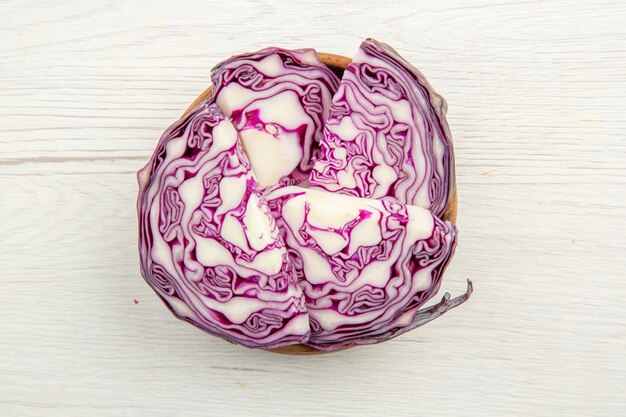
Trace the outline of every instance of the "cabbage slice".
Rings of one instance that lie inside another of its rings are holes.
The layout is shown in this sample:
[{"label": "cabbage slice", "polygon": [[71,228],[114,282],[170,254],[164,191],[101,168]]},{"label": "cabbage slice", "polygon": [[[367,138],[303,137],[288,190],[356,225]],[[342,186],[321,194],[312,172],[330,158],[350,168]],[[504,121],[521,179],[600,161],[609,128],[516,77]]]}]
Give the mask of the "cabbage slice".
[{"label": "cabbage slice", "polygon": [[142,275],[175,315],[209,333],[252,348],[273,348],[306,341],[309,334],[309,324],[302,292],[297,283],[294,269],[288,259],[286,248],[259,188],[236,130],[214,102],[210,100],[198,106],[164,133],[150,161],[138,174],[140,189],[138,208],[140,231],[139,245]]},{"label": "cabbage slice", "polygon": [[256,52],[234,56],[220,63],[212,70],[213,94],[218,105],[231,120],[242,137],[244,147],[250,156],[252,166],[262,190],[271,187],[305,183],[313,164],[312,159],[323,133],[323,124],[328,114],[332,97],[339,84],[339,78],[318,59],[314,49],[289,50],[278,48],[267,48]]},{"label": "cabbage slice", "polygon": [[358,52],[344,74],[337,92],[334,96],[321,143],[321,155],[316,161],[309,180],[312,186],[360,197],[375,198],[392,198],[402,203],[424,207],[437,216],[441,216],[453,191],[454,165],[453,152],[450,132],[445,118],[446,104],[443,98],[435,92],[421,73],[389,46],[371,38],[362,43]]},{"label": "cabbage slice", "polygon": [[[307,344],[318,349],[332,350],[355,345],[377,343],[398,335],[428,321],[430,316],[443,314],[445,305],[425,313],[417,310],[436,294],[439,289],[443,273],[452,257],[456,244],[457,230],[452,223],[442,221],[425,209],[387,200],[375,200],[331,193],[323,190],[286,187],[267,194],[268,203],[277,220],[305,295],[312,333]],[[455,307],[467,298],[467,294],[454,301]]]}]

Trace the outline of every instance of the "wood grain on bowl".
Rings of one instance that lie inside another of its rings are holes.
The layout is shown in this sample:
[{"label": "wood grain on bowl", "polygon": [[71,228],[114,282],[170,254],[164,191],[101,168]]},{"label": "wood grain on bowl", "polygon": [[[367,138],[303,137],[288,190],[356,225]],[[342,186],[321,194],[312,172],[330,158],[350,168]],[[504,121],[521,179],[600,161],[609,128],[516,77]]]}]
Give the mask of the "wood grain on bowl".
[{"label": "wood grain on bowl", "polygon": [[[317,54],[321,61],[340,77],[351,61],[349,57],[328,53],[318,52]],[[451,178],[452,184],[450,196],[442,219],[451,221],[452,223],[456,223],[458,203],[454,165],[454,157],[451,163],[452,174]],[[314,355],[328,353],[332,353],[313,348],[305,345],[297,344],[269,350],[272,352],[296,355]],[[191,104],[185,111],[182,116],[186,114],[202,102],[210,98],[212,91],[212,85],[209,85]],[[335,352],[348,349],[350,348],[345,348],[332,351]]]}]

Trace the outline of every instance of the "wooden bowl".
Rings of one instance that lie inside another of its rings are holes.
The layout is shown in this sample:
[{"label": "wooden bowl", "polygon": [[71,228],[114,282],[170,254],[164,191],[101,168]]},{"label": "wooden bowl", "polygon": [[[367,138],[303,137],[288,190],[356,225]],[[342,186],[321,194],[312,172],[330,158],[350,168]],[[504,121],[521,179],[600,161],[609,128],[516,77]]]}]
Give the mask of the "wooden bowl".
[{"label": "wooden bowl", "polygon": [[[331,69],[340,79],[344,71],[352,60],[343,56],[327,53],[318,52],[317,54],[321,61]],[[451,162],[452,182],[452,190],[443,216],[443,220],[448,220],[455,224],[457,217],[457,208],[458,202],[455,175],[454,162],[453,157]],[[332,353],[323,351],[305,345],[297,344],[269,350],[276,353],[298,355],[313,355],[327,353]],[[212,85],[209,85],[192,103],[184,112],[183,116],[193,109],[200,103],[204,101],[210,97],[212,92]],[[349,347],[332,351],[337,352],[341,350],[349,349]]]}]

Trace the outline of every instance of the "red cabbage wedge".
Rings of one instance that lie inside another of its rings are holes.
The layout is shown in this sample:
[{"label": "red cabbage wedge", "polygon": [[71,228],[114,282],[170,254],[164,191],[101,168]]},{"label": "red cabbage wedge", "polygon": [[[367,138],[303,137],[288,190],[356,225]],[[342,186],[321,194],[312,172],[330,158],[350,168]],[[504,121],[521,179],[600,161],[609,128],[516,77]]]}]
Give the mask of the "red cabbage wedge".
[{"label": "red cabbage wedge", "polygon": [[235,128],[215,104],[209,101],[198,106],[164,133],[149,163],[138,174],[140,189],[138,208],[140,227],[139,245],[142,275],[176,316],[216,336],[253,348],[273,348],[306,341],[309,334],[309,325],[302,292],[297,283],[294,269],[287,256],[287,250],[265,201],[259,193],[256,180]]},{"label": "red cabbage wedge", "polygon": [[437,217],[443,214],[453,190],[454,169],[451,136],[445,117],[446,105],[444,99],[434,91],[420,72],[401,57],[389,46],[369,38],[364,42],[343,75],[338,92],[334,96],[321,143],[321,155],[316,162],[310,178],[311,185],[335,192],[370,198],[392,198],[402,203],[419,206],[431,210]]},{"label": "red cabbage wedge", "polygon": [[[321,190],[286,187],[268,194],[267,198],[289,249],[289,254],[305,294],[312,332],[308,345],[321,350],[332,350],[350,346],[381,342],[423,324],[424,319],[432,315],[417,311],[439,290],[443,273],[452,257],[456,244],[456,227],[449,222],[443,222],[426,210],[416,206],[409,206],[389,200],[375,200],[335,194]],[[453,302],[457,306],[468,297],[464,294]]]},{"label": "red cabbage wedge", "polygon": [[322,136],[324,121],[327,117],[332,97],[339,84],[339,78],[320,61],[314,49],[288,50],[277,48],[267,48],[256,52],[234,56],[217,65],[212,71],[213,93],[217,104],[230,119],[240,133],[245,148],[248,152],[261,189],[278,185],[300,184],[306,181],[313,164],[312,159]]}]

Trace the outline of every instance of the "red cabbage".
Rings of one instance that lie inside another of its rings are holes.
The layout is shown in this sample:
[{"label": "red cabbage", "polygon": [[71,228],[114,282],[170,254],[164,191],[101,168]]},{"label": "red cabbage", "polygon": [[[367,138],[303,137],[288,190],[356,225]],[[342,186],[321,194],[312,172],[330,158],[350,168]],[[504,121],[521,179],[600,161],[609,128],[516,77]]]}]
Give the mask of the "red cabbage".
[{"label": "red cabbage", "polygon": [[319,60],[314,49],[288,50],[277,48],[267,48],[260,51],[234,56],[217,65],[212,71],[213,93],[217,104],[231,120],[240,134],[262,189],[276,185],[300,184],[306,181],[313,165],[312,158],[322,136],[324,121],[327,117],[332,97],[338,86],[339,80],[335,74]]},{"label": "red cabbage", "polygon": [[[418,326],[431,315],[417,310],[439,291],[443,273],[452,257],[456,244],[456,227],[449,222],[443,222],[426,210],[415,206],[409,206],[389,200],[372,200],[331,193],[321,190],[286,187],[269,193],[267,198],[289,249],[289,255],[305,295],[312,333],[307,345],[324,350],[332,350],[358,344],[368,344],[381,342]],[[459,305],[467,296],[462,296],[454,302]],[[440,308],[437,315],[444,313]]]},{"label": "red cabbage", "polygon": [[450,132],[445,117],[446,105],[444,99],[434,91],[420,72],[397,54],[391,47],[368,38],[361,46],[357,54],[343,75],[338,91],[334,96],[321,143],[321,155],[316,162],[310,178],[311,185],[335,192],[340,192],[360,197],[377,198],[389,197],[403,203],[419,206],[431,210],[436,216],[442,216],[452,192],[454,173],[453,155]]},{"label": "red cabbage", "polygon": [[149,163],[138,174],[140,189],[138,204],[140,231],[139,245],[142,275],[175,315],[216,336],[253,348],[271,348],[307,341],[309,325],[303,297],[284,244],[266,202],[260,194],[248,160],[234,127],[213,102],[209,101],[198,106],[164,133]]},{"label": "red cabbage", "polygon": [[313,49],[291,51],[275,48],[235,56],[217,65],[212,71],[213,95],[164,132],[149,163],[138,174],[139,249],[142,275],[175,316],[228,341],[253,348],[269,349],[300,343],[325,351],[385,341],[426,323],[466,301],[473,289],[470,281],[466,293],[452,300],[446,292],[440,303],[420,310],[439,290],[443,274],[454,253],[458,232],[451,222],[440,220],[454,191],[454,165],[451,139],[445,118],[445,100],[435,93],[420,73],[386,45],[370,39],[365,41],[341,81],[320,61]]}]

